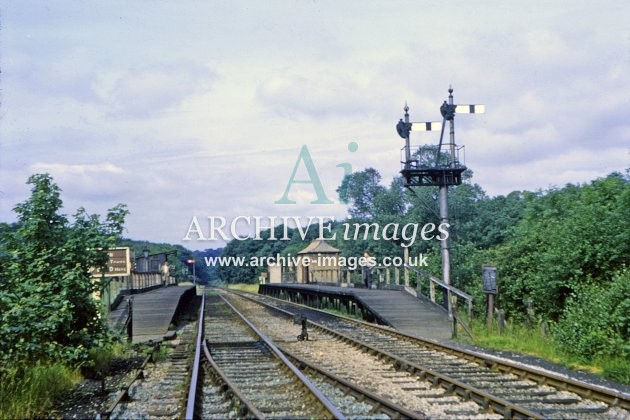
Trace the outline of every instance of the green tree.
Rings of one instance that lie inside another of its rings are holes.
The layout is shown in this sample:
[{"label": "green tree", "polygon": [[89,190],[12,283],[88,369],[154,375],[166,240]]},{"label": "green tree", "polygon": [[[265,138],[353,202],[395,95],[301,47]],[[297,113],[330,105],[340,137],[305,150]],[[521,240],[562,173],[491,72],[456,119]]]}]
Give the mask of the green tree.
[{"label": "green tree", "polygon": [[378,211],[376,204],[376,197],[385,192],[385,188],[379,184],[381,176],[377,170],[373,168],[369,168],[360,172],[356,172],[349,175],[345,176],[337,192],[341,201],[350,204],[349,210],[350,216],[362,219],[367,219],[377,217]]},{"label": "green tree", "polygon": [[90,277],[89,270],[94,267],[104,268],[108,256],[102,250],[115,246],[122,231],[125,216],[128,212],[125,205],[120,204],[109,210],[103,222],[98,215],[89,215],[82,207],[74,214],[74,224],[58,211],[63,207],[59,188],[48,173],[29,176],[27,183],[33,186],[31,198],[13,208],[18,216],[18,228],[5,234],[2,245],[6,265],[0,284],[0,352],[2,362],[47,360],[77,363],[87,359],[89,349],[104,343],[108,339],[107,328],[99,314],[97,302],[93,298],[93,293],[98,291],[98,284]]},{"label": "green tree", "polygon": [[613,273],[630,264],[630,231],[628,227],[628,202],[630,198],[630,180],[617,172],[584,186],[567,185],[564,189],[555,189],[546,193],[530,194],[526,196],[527,205],[522,221],[515,230],[512,238],[497,250],[497,258],[501,273],[502,292],[499,299],[505,308],[516,313],[524,313],[524,301],[530,300],[536,312],[543,318],[557,320],[562,313],[566,301],[582,284],[609,285]]}]

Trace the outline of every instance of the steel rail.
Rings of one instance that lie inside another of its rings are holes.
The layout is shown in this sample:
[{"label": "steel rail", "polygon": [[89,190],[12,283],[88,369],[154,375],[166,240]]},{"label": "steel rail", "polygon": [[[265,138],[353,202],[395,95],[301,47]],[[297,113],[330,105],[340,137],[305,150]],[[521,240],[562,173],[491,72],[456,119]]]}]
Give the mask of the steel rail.
[{"label": "steel rail", "polygon": [[280,346],[281,351],[300,365],[312,370],[323,376],[330,378],[333,381],[338,383],[351,390],[357,395],[366,397],[377,405],[379,405],[387,408],[389,410],[385,414],[395,418],[391,413],[395,413],[404,418],[415,419],[424,419],[428,416],[417,412],[412,411],[378,395],[368,390],[358,386],[334,374],[312,364],[300,357],[296,354]]},{"label": "steel rail", "polygon": [[[308,323],[312,326],[338,338],[348,343],[362,348],[375,355],[380,355],[393,363],[399,369],[408,371],[414,374],[418,374],[421,379],[426,379],[430,381],[435,385],[439,385],[450,393],[454,393],[465,399],[471,400],[483,407],[490,410],[501,414],[506,418],[545,418],[542,414],[527,409],[502,398],[497,397],[482,390],[440,373],[411,362],[389,352],[378,349],[368,344],[331,329],[308,319]],[[245,298],[259,304],[292,318],[294,314],[283,309],[243,296]]]},{"label": "steel rail", "polygon": [[[237,386],[230,380],[216,363],[212,357],[205,341],[204,340],[203,347],[204,354],[208,363],[228,388],[244,405],[249,413],[254,417],[261,420],[263,420],[267,417],[261,412],[257,408],[248,398],[244,396]],[[246,412],[240,412],[239,415],[245,416]]]},{"label": "steel rail", "polygon": [[199,376],[199,371],[201,356],[201,347],[204,330],[205,295],[205,291],[204,290],[198,320],[198,333],[196,342],[195,355],[193,363],[187,403],[186,409],[185,418],[192,420],[195,416],[196,401]]},{"label": "steel rail", "polygon": [[283,354],[269,338],[265,335],[239,311],[228,301],[222,296],[220,298],[247,324],[260,338],[269,348],[298,378],[309,390],[324,406],[331,416],[341,420],[346,418],[339,410],[295,365],[289,361],[287,357]]},{"label": "steel rail", "polygon": [[[491,355],[480,354],[474,351],[458,348],[432,340],[411,335],[377,325],[324,311],[301,304],[263,295],[265,298],[318,312],[333,318],[338,318],[348,322],[355,323],[388,335],[399,338],[405,341],[414,342],[437,351],[447,353],[487,367],[492,370],[505,373],[510,373],[518,376],[522,379],[529,379],[540,385],[547,385],[563,391],[569,391],[587,399],[603,402],[612,407],[618,407],[630,411],[630,399],[619,392],[561,376],[550,372],[540,371],[528,366],[521,365],[505,360],[499,359]],[[229,291],[257,302],[263,303],[249,296],[244,292]],[[248,294],[255,296],[257,294]]]},{"label": "steel rail", "polygon": [[148,355],[146,357],[140,367],[132,377],[132,378],[126,385],[122,386],[116,396],[112,402],[105,411],[101,412],[101,417],[105,419],[110,419],[111,415],[117,406],[128,398],[128,394],[129,388],[133,385],[135,381],[144,377],[144,370],[149,362],[153,360],[153,354],[159,346],[155,346],[157,347]]},{"label": "steel rail", "polygon": [[380,350],[372,346],[335,331],[317,323],[311,322],[312,325],[325,331],[349,343],[363,348],[372,354],[384,356],[388,360],[393,361],[395,366],[401,370],[405,370],[411,373],[416,374],[422,379],[427,379],[435,385],[439,385],[450,393],[454,393],[462,397],[473,401],[485,408],[501,414],[506,418],[543,418],[543,415],[512,403],[507,400],[495,396],[475,387],[445,375],[426,368],[386,351]]}]

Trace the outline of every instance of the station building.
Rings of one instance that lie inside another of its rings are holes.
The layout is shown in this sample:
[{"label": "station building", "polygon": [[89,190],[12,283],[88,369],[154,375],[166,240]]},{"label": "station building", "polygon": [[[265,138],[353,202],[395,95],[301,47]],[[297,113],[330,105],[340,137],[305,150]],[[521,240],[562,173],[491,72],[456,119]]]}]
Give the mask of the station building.
[{"label": "station building", "polygon": [[340,250],[321,240],[315,240],[306,247],[300,251],[294,260],[297,264],[286,261],[282,264],[273,265],[268,267],[268,282],[273,283],[339,283],[342,277],[340,263],[339,265]]}]

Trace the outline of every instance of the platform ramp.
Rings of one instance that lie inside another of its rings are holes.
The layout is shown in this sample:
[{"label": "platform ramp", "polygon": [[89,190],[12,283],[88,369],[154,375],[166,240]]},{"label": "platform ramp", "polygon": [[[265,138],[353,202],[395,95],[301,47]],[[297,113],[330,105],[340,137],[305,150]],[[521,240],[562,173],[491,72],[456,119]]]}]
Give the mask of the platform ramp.
[{"label": "platform ramp", "polygon": [[421,337],[442,340],[451,339],[451,329],[447,312],[433,303],[423,299],[415,297],[404,291],[382,290],[355,289],[353,293],[365,306],[375,313],[389,325],[404,333]]},{"label": "platform ramp", "polygon": [[298,292],[314,296],[330,298],[351,299],[365,307],[383,323],[407,334],[441,341],[451,339],[451,328],[447,312],[437,305],[422,298],[418,298],[402,290],[369,289],[306,284],[293,284],[279,283],[280,284],[262,284],[259,290],[263,294],[277,295],[278,290],[285,290],[285,294]]},{"label": "platform ramp", "polygon": [[133,295],[133,343],[145,342],[151,340],[161,339],[167,333],[172,322],[173,322],[179,306],[186,294],[195,294],[194,286],[174,286],[172,287],[166,287],[145,293]]}]

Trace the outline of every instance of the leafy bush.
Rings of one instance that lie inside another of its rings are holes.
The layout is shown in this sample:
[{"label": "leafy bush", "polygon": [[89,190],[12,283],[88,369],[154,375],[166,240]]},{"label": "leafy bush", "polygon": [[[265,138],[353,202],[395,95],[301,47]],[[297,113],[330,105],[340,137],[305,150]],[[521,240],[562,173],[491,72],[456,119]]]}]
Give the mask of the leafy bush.
[{"label": "leafy bush", "polygon": [[531,301],[532,307],[541,318],[556,321],[561,317],[568,300],[586,284],[596,284],[605,288],[610,282],[611,274],[630,263],[630,231],[624,223],[630,216],[630,177],[615,173],[582,186],[571,185],[542,194],[529,196],[524,218],[514,231],[513,237],[497,248],[496,261],[498,265],[501,291],[498,304],[513,316],[525,313],[525,302]]},{"label": "leafy bush", "polygon": [[630,356],[630,271],[624,268],[608,286],[591,285],[580,288],[568,301],[561,319],[553,329],[554,335],[565,352],[589,359],[604,356],[617,356],[626,357]]},{"label": "leafy bush", "polygon": [[111,338],[101,317],[93,294],[99,290],[98,282],[91,278],[89,269],[106,265],[107,255],[103,250],[115,246],[121,232],[127,210],[125,206],[121,204],[109,210],[105,220],[101,221],[98,215],[89,215],[82,207],[75,213],[73,224],[58,211],[63,207],[59,188],[48,174],[35,174],[27,182],[33,186],[31,198],[13,208],[18,216],[17,228],[5,233],[0,244],[1,265],[0,269],[0,361],[5,367],[17,362],[59,361],[75,365],[88,361],[88,349],[105,345]]}]

